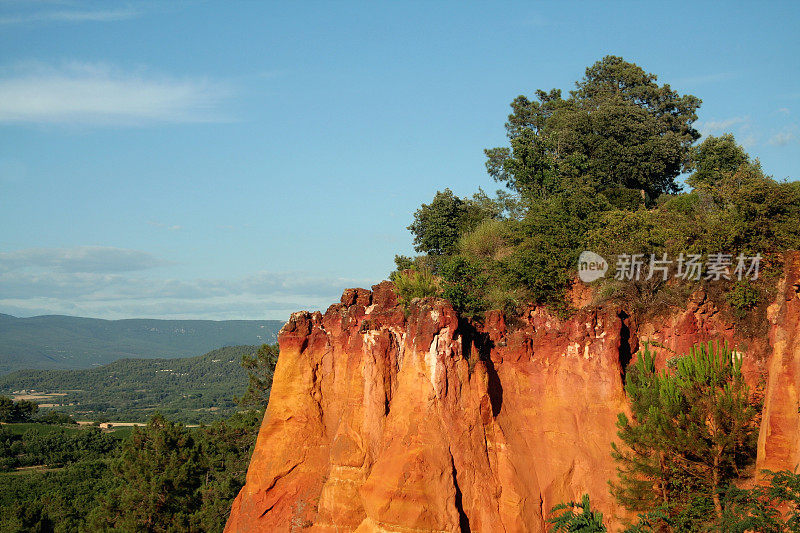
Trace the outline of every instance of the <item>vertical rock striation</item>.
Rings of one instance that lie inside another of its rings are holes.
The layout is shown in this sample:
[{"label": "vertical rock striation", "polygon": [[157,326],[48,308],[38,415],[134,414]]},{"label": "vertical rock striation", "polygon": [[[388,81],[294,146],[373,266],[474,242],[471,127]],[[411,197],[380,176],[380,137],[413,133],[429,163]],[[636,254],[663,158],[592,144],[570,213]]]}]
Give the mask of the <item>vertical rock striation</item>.
[{"label": "vertical rock striation", "polygon": [[768,310],[767,314],[770,325],[769,341],[772,349],[768,362],[768,374],[760,432],[756,467],[759,472],[765,469],[776,471],[785,469],[797,472],[800,464],[800,364],[800,253],[787,257],[784,276],[779,285],[776,301]]}]

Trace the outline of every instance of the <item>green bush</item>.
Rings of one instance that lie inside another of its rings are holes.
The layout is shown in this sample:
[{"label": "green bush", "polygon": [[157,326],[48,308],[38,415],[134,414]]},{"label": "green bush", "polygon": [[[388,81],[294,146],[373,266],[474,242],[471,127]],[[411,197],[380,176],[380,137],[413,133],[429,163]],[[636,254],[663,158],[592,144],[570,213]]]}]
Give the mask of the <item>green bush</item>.
[{"label": "green bush", "polygon": [[454,256],[443,264],[441,270],[442,277],[444,281],[443,285],[442,296],[450,302],[454,308],[466,316],[478,316],[486,309],[486,303],[483,299],[487,283],[487,277],[480,265],[473,263],[461,256]]},{"label": "green bush", "polygon": [[434,275],[428,270],[406,270],[397,273],[394,277],[394,282],[400,301],[407,309],[413,299],[435,296],[439,295],[439,290],[438,283]]},{"label": "green bush", "polygon": [[460,239],[458,248],[463,255],[475,259],[498,259],[506,248],[507,243],[508,225],[501,221],[492,219],[487,219],[480,223],[472,232],[462,235]]},{"label": "green bush", "polygon": [[747,280],[744,280],[736,283],[732,289],[726,295],[726,300],[735,312],[742,313],[757,307],[761,300],[762,294],[760,290],[754,286]]},{"label": "green bush", "polygon": [[493,285],[488,288],[485,298],[488,309],[500,310],[510,316],[515,314],[519,308],[523,306],[528,299],[528,292],[521,288],[512,288],[505,286],[497,285]]}]

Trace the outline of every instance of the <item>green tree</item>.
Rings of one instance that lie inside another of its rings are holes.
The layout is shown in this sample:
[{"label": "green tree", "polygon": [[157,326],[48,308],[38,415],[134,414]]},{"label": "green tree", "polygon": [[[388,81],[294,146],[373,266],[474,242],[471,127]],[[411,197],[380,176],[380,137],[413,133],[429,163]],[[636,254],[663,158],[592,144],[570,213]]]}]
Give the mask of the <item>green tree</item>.
[{"label": "green tree", "polygon": [[450,302],[454,308],[465,316],[476,316],[485,310],[485,302],[483,298],[487,280],[487,276],[480,267],[461,256],[453,256],[443,263],[441,270],[441,275],[444,282],[442,286],[442,296]]},{"label": "green tree", "polygon": [[205,469],[194,438],[188,429],[157,414],[152,417],[144,429],[136,427],[124,444],[119,458],[112,467],[119,484],[101,499],[100,504],[94,511],[91,521],[94,527],[103,530],[162,532],[188,531],[191,515],[199,509],[202,501],[200,490],[205,474]]},{"label": "green tree", "polygon": [[225,421],[219,421],[198,431],[198,437],[201,456],[206,469],[197,473],[203,481],[200,491],[201,504],[199,508],[191,517],[192,531],[222,531],[228,518],[233,500],[244,485],[247,471],[263,416],[263,410],[251,410],[237,413]]},{"label": "green tree", "polygon": [[414,213],[414,220],[408,228],[414,236],[414,245],[416,250],[431,255],[450,255],[455,252],[460,235],[473,229],[484,219],[498,217],[500,214],[498,206],[481,191],[471,199],[463,199],[456,196],[449,188],[442,191],[438,191],[430,204],[424,204]]},{"label": "green tree", "polygon": [[[620,413],[618,422],[619,436],[624,446],[613,445],[612,455],[618,463],[618,480],[611,484],[612,494],[629,510],[647,512],[657,508],[664,519],[657,520],[674,531],[678,521],[691,522],[723,519],[722,496],[746,465],[754,459],[757,428],[754,422],[755,410],[749,403],[748,390],[741,374],[741,356],[727,347],[709,344],[695,345],[687,355],[675,359],[672,368],[657,372],[655,366],[655,356],[647,346],[637,354],[637,363],[627,374],[625,389],[630,400],[633,420]],[[710,512],[695,516],[694,512],[706,501]],[[651,512],[647,519],[654,520]]]},{"label": "green tree", "polygon": [[737,144],[732,134],[725,134],[718,137],[711,136],[707,138],[698,146],[693,148],[691,155],[691,167],[693,171],[687,180],[688,184],[696,188],[703,185],[712,186],[716,184],[722,176],[733,174],[742,166],[750,163],[749,157],[742,147]]},{"label": "green tree", "polygon": [[563,98],[560,90],[538,91],[533,101],[521,95],[511,103],[512,111],[505,126],[511,146],[485,150],[487,171],[492,177],[529,197],[542,196],[577,185],[589,185],[599,191],[614,187],[642,190],[652,198],[678,190],[675,178],[688,166],[690,145],[701,136],[692,126],[701,102],[695,96],[678,94],[667,85],[658,86],[656,76],[617,56],[607,56],[588,68],[568,98]]},{"label": "green tree", "polygon": [[12,421],[14,413],[14,403],[13,399],[8,396],[0,395],[0,422],[4,423]]},{"label": "green tree", "polygon": [[262,344],[255,354],[250,355],[246,354],[242,356],[241,366],[248,372],[248,388],[242,398],[236,399],[240,405],[264,409],[268,404],[275,368],[277,364],[279,353],[279,348],[277,344]]},{"label": "green tree", "polygon": [[552,525],[551,532],[556,533],[598,533],[607,531],[603,521],[603,517],[602,513],[592,511],[588,494],[584,494],[580,503],[573,501],[556,505],[550,511],[555,515],[547,521]]},{"label": "green tree", "polygon": [[560,192],[549,197],[531,202],[531,207],[524,219],[513,223],[512,241],[516,241],[513,252],[501,261],[501,278],[507,285],[524,287],[529,293],[531,302],[552,304],[559,308],[564,306],[564,294],[574,275],[579,254],[584,249],[586,234],[602,211],[608,208],[607,203],[588,189],[578,188]]},{"label": "green tree", "polygon": [[5,396],[0,396],[0,422],[26,422],[31,420],[38,413],[39,407],[37,403],[27,400],[20,400],[15,402],[12,398]]}]

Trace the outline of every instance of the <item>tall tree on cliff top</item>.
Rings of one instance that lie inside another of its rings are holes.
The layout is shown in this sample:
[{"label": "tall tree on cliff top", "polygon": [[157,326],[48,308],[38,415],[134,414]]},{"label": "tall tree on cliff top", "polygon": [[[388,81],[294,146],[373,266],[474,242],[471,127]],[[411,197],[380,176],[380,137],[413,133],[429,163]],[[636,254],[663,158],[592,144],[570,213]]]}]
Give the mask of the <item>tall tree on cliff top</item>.
[{"label": "tall tree on cliff top", "polygon": [[653,354],[646,348],[638,354],[637,363],[627,374],[625,388],[631,403],[633,420],[623,414],[619,415],[618,434],[625,446],[613,446],[612,454],[618,463],[619,480],[611,486],[612,492],[621,504],[633,511],[643,511],[646,523],[671,531],[697,530],[700,524],[717,523],[723,516],[722,496],[744,467],[754,459],[757,428],[754,422],[755,410],[749,403],[748,390],[741,373],[741,356],[724,347],[709,344],[694,346],[689,354],[676,359],[674,368],[656,372]]},{"label": "tall tree on cliff top", "polygon": [[622,188],[643,190],[652,198],[679,190],[675,178],[688,166],[690,145],[701,136],[692,126],[701,101],[693,95],[680,95],[668,85],[658,85],[656,76],[617,56],[607,56],[588,68],[568,98],[563,98],[560,90],[537,91],[535,100],[520,95],[511,103],[512,111],[506,124],[510,147],[486,149],[488,171],[491,176],[528,197],[545,197],[576,184],[587,185],[601,192],[607,189]]}]

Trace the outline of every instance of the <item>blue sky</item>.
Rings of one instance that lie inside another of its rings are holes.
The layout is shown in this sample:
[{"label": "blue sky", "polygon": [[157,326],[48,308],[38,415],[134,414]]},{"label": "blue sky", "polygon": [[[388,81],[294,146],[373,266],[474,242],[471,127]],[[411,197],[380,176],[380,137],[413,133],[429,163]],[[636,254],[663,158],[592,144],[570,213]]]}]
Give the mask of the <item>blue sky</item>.
[{"label": "blue sky", "polygon": [[512,98],[542,88],[570,89],[588,65],[608,54],[619,55],[658,75],[660,81],[703,99],[697,126],[705,135],[732,132],[775,178],[797,179],[800,166],[800,4],[617,2],[580,3],[340,2],[92,2],[0,0],[0,312],[23,316],[54,313],[107,318],[285,318],[296,309],[325,309],[348,286],[368,286],[387,277],[395,253],[412,253],[407,227],[416,208],[446,186],[461,195],[498,188],[485,173],[482,149],[505,144],[503,124]]}]

